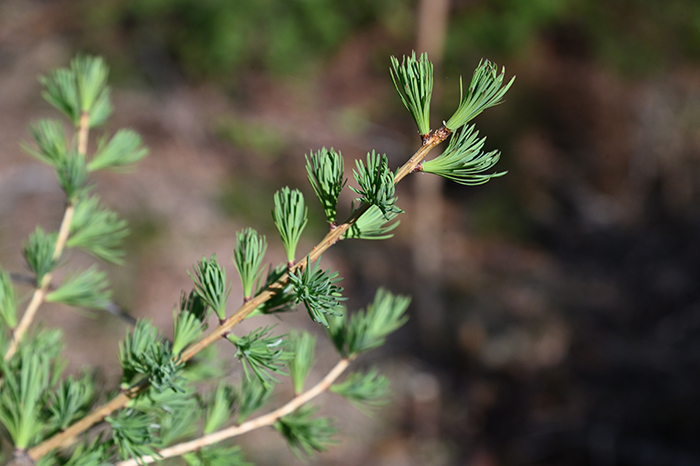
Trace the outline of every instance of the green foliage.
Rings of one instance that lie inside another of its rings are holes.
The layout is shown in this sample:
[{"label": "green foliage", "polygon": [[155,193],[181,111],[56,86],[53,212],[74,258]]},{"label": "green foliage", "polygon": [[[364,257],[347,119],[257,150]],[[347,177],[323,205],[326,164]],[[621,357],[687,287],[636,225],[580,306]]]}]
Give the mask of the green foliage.
[{"label": "green foliage", "polygon": [[10,435],[16,448],[24,449],[31,445],[45,426],[42,419],[41,413],[47,392],[50,386],[50,360],[46,355],[39,353],[30,354],[25,351],[17,363],[0,362],[0,366],[4,375],[4,382],[0,391],[0,419]]},{"label": "green foliage", "polygon": [[463,128],[452,134],[448,146],[442,154],[434,159],[422,163],[422,171],[438,175],[464,185],[480,185],[495,177],[504,176],[506,172],[487,174],[481,173],[492,168],[498,161],[500,157],[500,151],[492,151],[486,154],[482,150],[486,138],[477,139],[479,132],[474,130],[474,125]]},{"label": "green foliage", "polygon": [[[160,427],[159,434],[162,445],[170,445],[176,442],[191,438],[199,433],[199,424],[201,413],[195,397],[194,388],[184,392],[186,402],[180,404],[177,408],[171,409],[166,408],[161,410],[158,417],[158,423]],[[179,393],[169,390],[163,393],[170,393],[168,394]]]},{"label": "green foliage", "polygon": [[92,196],[85,199],[80,199],[75,205],[75,210],[70,229],[70,235],[66,246],[81,248],[92,255],[108,262],[121,264],[124,253],[120,248],[122,241],[129,233],[126,221],[119,218],[117,214],[101,206],[99,196]]},{"label": "green foliage", "polygon": [[337,442],[331,438],[337,431],[328,417],[311,417],[316,413],[317,408],[307,404],[290,414],[279,419],[274,425],[275,429],[286,439],[292,451],[297,458],[311,457],[314,452],[319,452],[326,451],[328,446]]},{"label": "green foliage", "polygon": [[237,391],[236,397],[238,412],[237,421],[239,424],[245,421],[251,414],[259,409],[266,404],[271,398],[274,388],[271,384],[265,385],[257,378],[252,379],[244,378],[241,383]]},{"label": "green foliage", "polygon": [[0,269],[0,314],[4,320],[8,328],[12,329],[17,326],[17,320],[16,309],[17,303],[15,290],[9,274],[4,270]]},{"label": "green foliage", "polygon": [[161,340],[157,330],[149,320],[139,320],[132,332],[127,334],[124,340],[120,345],[119,357],[123,370],[122,382],[128,386],[136,381],[139,376],[148,378],[152,387],[159,391],[167,389],[181,392],[184,390],[177,384],[181,377],[182,364],[179,359],[175,359],[169,345]]},{"label": "green foliage", "polygon": [[426,53],[421,54],[420,58],[416,59],[415,50],[410,57],[404,56],[401,62],[392,55],[390,73],[395,87],[402,101],[414,119],[421,135],[427,135],[430,131],[430,104],[433,86],[433,64],[429,61]]},{"label": "green foliage", "polygon": [[377,240],[387,239],[393,237],[392,231],[400,224],[400,221],[392,222],[397,216],[399,212],[390,212],[385,216],[379,208],[373,205],[367,211],[363,213],[357,221],[351,225],[349,229],[343,234],[343,239],[354,239]]},{"label": "green foliage", "polygon": [[107,459],[110,455],[108,452],[108,446],[100,436],[90,443],[80,443],[75,449],[69,460],[63,466],[111,466],[111,463]]},{"label": "green foliage", "polygon": [[54,267],[56,266],[56,262],[53,257],[56,243],[56,233],[47,234],[41,227],[37,227],[33,233],[29,236],[28,240],[24,245],[24,257],[30,269],[35,275],[37,284],[40,286],[45,275],[53,271]]},{"label": "green foliage", "polygon": [[131,129],[119,129],[107,144],[103,138],[98,143],[97,150],[92,159],[87,165],[87,169],[90,171],[121,168],[137,162],[143,158],[148,154],[148,150],[141,145],[142,140],[140,135]]},{"label": "green foliage", "polygon": [[410,303],[410,298],[398,295],[394,295],[381,288],[376,293],[373,303],[367,306],[366,311],[362,310],[352,315],[349,319],[341,318],[330,320],[328,331],[330,338],[340,353],[350,357],[382,345],[388,335],[402,326],[409,318],[404,315]]},{"label": "green foliage", "polygon": [[298,394],[302,392],[304,388],[304,384],[308,374],[314,363],[314,351],[316,338],[307,332],[300,332],[292,331],[289,338],[290,344],[290,351],[293,356],[289,361],[288,365],[294,388],[295,393]]},{"label": "green foliage", "polygon": [[158,425],[154,414],[146,413],[131,408],[127,408],[116,412],[116,414],[105,418],[112,428],[112,439],[117,448],[122,459],[134,458],[138,459],[147,455],[158,456],[156,448],[160,447],[160,441],[158,437]]},{"label": "green foliage", "polygon": [[306,308],[309,315],[314,321],[328,327],[326,315],[338,315],[337,310],[341,301],[348,299],[341,296],[343,289],[335,284],[342,280],[338,272],[324,271],[320,269],[320,258],[312,267],[307,257],[307,264],[302,271],[294,271],[289,274],[289,281],[293,285],[296,303],[302,302]]},{"label": "green foliage", "polygon": [[46,296],[46,300],[50,302],[59,302],[70,306],[97,309],[104,309],[110,304],[111,292],[108,287],[109,285],[105,273],[93,266],[88,269],[81,272],[75,272],[68,275],[57,289],[51,292]]},{"label": "green foliage", "polygon": [[250,379],[249,367],[265,387],[271,388],[274,383],[280,383],[271,373],[287,375],[283,370],[284,365],[293,355],[285,349],[286,343],[282,336],[271,336],[273,327],[260,328],[251,332],[247,336],[240,337],[230,334],[226,337],[238,348],[235,356],[240,360],[243,366],[246,378]]},{"label": "green foliage", "polygon": [[267,247],[265,236],[258,234],[253,228],[247,228],[236,234],[236,245],[234,249],[234,263],[239,273],[243,287],[245,300],[249,299],[253,291],[255,284],[263,273],[261,266]]},{"label": "green foliage", "polygon": [[173,313],[174,331],[172,353],[177,356],[189,345],[197,341],[204,331],[204,324],[200,317],[196,314],[183,309],[178,312],[176,309]]},{"label": "green foliage", "polygon": [[73,151],[65,158],[57,168],[57,174],[60,186],[66,194],[69,203],[73,203],[79,198],[86,195],[91,188],[86,185],[88,173],[85,158]]},{"label": "green foliage", "polygon": [[329,390],[344,397],[360,410],[367,414],[371,413],[370,409],[379,406],[385,405],[390,401],[391,391],[389,387],[389,380],[375,369],[372,369],[365,373],[355,372],[351,373],[342,383],[332,385]]},{"label": "green foliage", "polygon": [[227,447],[215,447],[211,446],[200,449],[195,452],[186,453],[183,457],[189,466],[254,466],[246,461],[239,446]]},{"label": "green foliage", "polygon": [[315,153],[312,151],[309,156],[305,156],[306,162],[307,177],[323,208],[327,220],[329,224],[334,225],[336,221],[338,199],[341,192],[347,181],[344,177],[344,163],[343,158],[340,152],[336,152],[333,148],[329,150],[324,147]]},{"label": "green foliage", "polygon": [[291,190],[286,186],[274,194],[274,207],[272,214],[274,222],[280,234],[286,252],[288,264],[293,264],[295,259],[295,253],[298,242],[305,226],[306,226],[308,209],[305,206],[303,194],[297,189]]},{"label": "green foliage", "polygon": [[29,132],[33,137],[39,149],[38,151],[33,149],[28,144],[22,144],[22,148],[28,153],[39,160],[55,167],[58,167],[62,165],[67,156],[68,148],[63,127],[59,121],[53,120],[42,119],[29,126]]},{"label": "green foliage", "polygon": [[351,187],[351,189],[362,196],[359,200],[363,202],[377,207],[388,222],[390,219],[390,215],[403,212],[395,204],[396,200],[395,193],[394,177],[388,167],[388,162],[385,154],[376,154],[374,150],[367,154],[367,164],[366,167],[362,160],[356,160],[356,169],[358,170],[353,169],[353,174],[359,186],[358,189]]},{"label": "green foliage", "polygon": [[110,90],[106,83],[108,72],[108,68],[102,58],[79,56],[71,62],[70,68],[60,68],[39,79],[45,89],[43,96],[48,102],[67,116],[77,128],[80,123],[81,116],[85,111],[89,116],[90,127],[100,126],[111,115]]},{"label": "green foliage", "polygon": [[225,320],[226,302],[231,290],[230,284],[227,283],[225,269],[219,265],[216,259],[216,254],[213,254],[208,261],[205,256],[196,264],[194,277],[188,270],[188,273],[194,282],[196,292],[202,299],[217,315],[221,321]]},{"label": "green foliage", "polygon": [[207,406],[203,431],[206,436],[215,431],[231,418],[235,399],[235,393],[234,388],[227,384],[222,382],[217,386],[216,390],[212,392]]},{"label": "green foliage", "polygon": [[46,424],[54,430],[61,430],[65,429],[76,420],[82,418],[87,412],[91,406],[95,398],[96,392],[92,375],[85,373],[81,379],[76,380],[71,376],[60,384],[50,396],[49,407],[51,414]]},{"label": "green foliage", "polygon": [[460,77],[460,103],[457,109],[450,119],[445,123],[445,127],[451,131],[455,131],[465,125],[484,110],[491,107],[502,103],[503,97],[515,80],[515,76],[504,86],[505,69],[504,67],[499,75],[496,65],[487,60],[481,60],[473,75],[467,94],[463,93],[462,80]]},{"label": "green foliage", "polygon": [[[379,289],[373,303],[348,318],[341,314],[342,289],[338,272],[320,269],[320,260],[294,265],[296,249],[307,220],[307,209],[301,191],[284,187],[275,194],[272,216],[286,250],[287,262],[266,271],[262,264],[267,245],[265,237],[249,228],[237,233],[233,260],[241,278],[246,302],[255,295],[262,301],[252,313],[248,305],[226,320],[226,303],[232,287],[215,255],[198,261],[190,275],[195,289],[181,295],[179,306],[173,312],[173,341],[166,341],[149,320],[138,321],[119,346],[119,357],[123,370],[121,389],[129,388],[128,402],[119,396],[86,420],[105,419],[111,428],[111,440],[84,431],[71,438],[46,439],[54,435],[70,437],[70,426],[86,416],[97,395],[92,375],[59,380],[67,362],[61,359],[60,331],[35,331],[22,338],[20,328],[13,335],[20,344],[14,357],[0,360],[0,420],[18,450],[48,441],[32,451],[51,450],[72,440],[73,456],[63,450],[39,454],[38,466],[101,466],[113,460],[116,454],[142,462],[144,455],[158,456],[158,449],[201,434],[208,435],[235,421],[240,424],[270,401],[280,374],[288,367],[295,394],[301,394],[314,362],[315,336],[293,330],[287,340],[265,325],[239,338],[231,329],[245,317],[287,311],[302,302],[312,320],[325,326],[333,344],[344,359],[308,396],[329,388],[365,411],[388,401],[388,380],[375,370],[350,374],[344,382],[331,385],[354,356],[383,344],[389,334],[405,324],[409,299]],[[68,198],[66,216],[74,209],[66,247],[80,247],[96,257],[112,262],[121,261],[120,242],[127,233],[126,223],[101,205],[97,196],[88,197],[87,175],[94,170],[125,167],[146,155],[139,136],[131,130],[118,130],[110,140],[101,140],[91,161],[82,151],[88,135],[86,117],[92,126],[103,122],[111,110],[103,60],[79,56],[68,69],[57,70],[42,79],[47,100],[65,113],[80,130],[69,144],[59,122],[41,120],[30,129],[37,146],[27,152],[54,167]],[[370,152],[353,170],[362,204],[354,214],[360,215],[352,225],[336,226],[338,196],[346,183],[341,153],[323,148],[306,156],[308,177],[332,229],[348,227],[342,238],[387,239],[398,224],[394,179],[385,155]],[[307,396],[291,400],[284,408],[247,425],[254,426],[272,423],[288,442],[294,454],[301,458],[326,449],[336,431],[328,418],[318,417]],[[454,135],[443,155],[424,163],[423,170],[466,184],[478,184],[501,174],[481,175],[498,160],[498,152],[482,153],[483,142],[471,126]],[[432,67],[424,54],[417,60],[415,54],[401,62],[392,58],[392,79],[405,105],[409,108],[423,134],[428,133]],[[111,303],[105,274],[92,267],[68,274],[60,286],[46,294],[36,293],[42,300],[82,307],[105,308]],[[471,90],[452,119],[470,118],[498,102],[512,82],[500,89],[502,79],[488,63],[476,71]],[[37,227],[25,244],[24,255],[39,285],[49,286],[47,277],[56,267],[63,248],[54,234]],[[247,465],[238,448],[208,446],[183,456],[189,465]],[[245,375],[236,389],[223,382],[225,361],[216,361],[213,341],[224,336],[236,347],[235,355]],[[0,313],[8,326],[0,332],[0,348],[17,324],[15,291],[8,273],[0,270]],[[216,330],[202,340],[210,308],[220,320]],[[217,381],[216,388],[206,397],[197,396],[198,387]],[[81,153],[76,152],[76,139],[80,139]],[[296,411],[274,420],[294,407]],[[323,241],[319,254],[330,244]]]}]

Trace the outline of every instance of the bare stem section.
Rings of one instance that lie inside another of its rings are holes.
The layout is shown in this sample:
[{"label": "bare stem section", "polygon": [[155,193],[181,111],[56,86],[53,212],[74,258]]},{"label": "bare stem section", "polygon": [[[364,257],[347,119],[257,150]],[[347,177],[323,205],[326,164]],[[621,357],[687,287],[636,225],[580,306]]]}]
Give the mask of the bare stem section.
[{"label": "bare stem section", "polygon": [[272,425],[279,419],[291,413],[328,389],[339,376],[346,370],[350,363],[350,359],[342,359],[334,367],[320,382],[310,389],[291,400],[281,407],[265,415],[255,418],[237,426],[233,426],[213,433],[191,441],[178,444],[160,451],[158,457],[150,456],[142,457],[139,461],[132,459],[116,463],[116,466],[137,466],[141,464],[146,464],[172,457],[180,456],[184,454],[248,432],[259,428]]}]

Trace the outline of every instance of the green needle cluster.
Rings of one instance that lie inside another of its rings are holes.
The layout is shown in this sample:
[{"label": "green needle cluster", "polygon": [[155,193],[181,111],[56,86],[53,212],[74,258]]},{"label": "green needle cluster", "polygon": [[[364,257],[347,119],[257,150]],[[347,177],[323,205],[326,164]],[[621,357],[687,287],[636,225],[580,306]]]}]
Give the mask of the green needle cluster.
[{"label": "green needle cluster", "polygon": [[317,152],[311,152],[310,156],[306,156],[306,167],[308,179],[322,206],[327,220],[330,225],[335,225],[336,221],[338,198],[347,181],[344,177],[344,163],[343,158],[340,152],[336,152],[333,148],[329,150],[324,147]]},{"label": "green needle cluster", "polygon": [[430,108],[433,85],[433,64],[429,61],[426,53],[421,54],[418,60],[414,51],[409,58],[404,56],[401,62],[392,55],[390,72],[394,85],[402,101],[415,120],[419,132],[422,136],[430,134]]},{"label": "green needle cluster", "polygon": [[335,284],[342,280],[338,272],[324,271],[320,268],[320,258],[312,267],[309,263],[307,258],[307,266],[300,272],[292,272],[289,276],[290,283],[293,285],[296,302],[304,304],[310,317],[316,322],[328,327],[328,322],[326,316],[340,315],[337,310],[341,302],[346,299],[342,295],[343,288]]},{"label": "green needle cluster", "polygon": [[259,234],[251,228],[246,228],[241,232],[236,234],[236,245],[234,249],[234,263],[239,273],[243,287],[244,293],[244,298],[247,300],[251,297],[255,284],[263,273],[261,266],[267,247],[267,243],[265,237]]},{"label": "green needle cluster", "polygon": [[480,185],[495,177],[504,176],[506,172],[483,174],[483,172],[491,169],[500,159],[500,151],[483,152],[483,148],[486,138],[478,139],[478,131],[474,131],[474,125],[463,128],[452,134],[448,146],[442,154],[434,159],[424,162],[421,168],[423,172],[435,174],[464,185]]},{"label": "green needle cluster", "polygon": [[484,110],[491,107],[502,103],[504,94],[509,90],[515,79],[515,76],[504,86],[505,68],[499,73],[496,65],[488,60],[481,60],[472,77],[469,88],[466,95],[463,90],[461,77],[460,80],[460,103],[457,109],[450,119],[445,123],[445,127],[451,131],[454,131],[465,125]]},{"label": "green needle cluster", "polygon": [[361,196],[358,200],[364,203],[377,207],[381,212],[387,221],[391,220],[391,215],[404,212],[395,205],[396,202],[394,180],[394,176],[388,167],[388,161],[385,154],[378,154],[372,151],[367,154],[367,164],[365,165],[362,160],[356,160],[356,169],[353,169],[353,175],[360,188],[350,188]]},{"label": "green needle cluster", "polygon": [[303,194],[298,190],[285,187],[275,193],[274,198],[274,208],[272,214],[275,225],[278,230],[286,252],[287,260],[288,264],[293,264],[295,259],[295,253],[298,243],[307,221],[308,210],[305,205]]}]

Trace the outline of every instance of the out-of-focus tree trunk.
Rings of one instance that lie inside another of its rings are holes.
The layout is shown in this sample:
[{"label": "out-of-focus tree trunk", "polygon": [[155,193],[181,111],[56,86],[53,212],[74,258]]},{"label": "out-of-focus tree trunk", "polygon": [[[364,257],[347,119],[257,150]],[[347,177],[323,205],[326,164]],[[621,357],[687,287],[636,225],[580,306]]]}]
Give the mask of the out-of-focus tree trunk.
[{"label": "out-of-focus tree trunk", "polygon": [[[445,342],[444,334],[445,312],[440,286],[443,259],[441,252],[443,216],[442,177],[420,174],[416,176],[415,187],[414,218],[421,220],[415,222],[413,228],[413,254],[417,283],[415,287],[416,316],[420,330],[421,343],[424,348],[432,352],[439,352]],[[442,61],[448,18],[449,0],[421,0],[418,8],[417,27],[417,53],[427,52],[435,68],[435,75],[438,76]],[[434,88],[432,103],[437,100],[439,89]]]}]

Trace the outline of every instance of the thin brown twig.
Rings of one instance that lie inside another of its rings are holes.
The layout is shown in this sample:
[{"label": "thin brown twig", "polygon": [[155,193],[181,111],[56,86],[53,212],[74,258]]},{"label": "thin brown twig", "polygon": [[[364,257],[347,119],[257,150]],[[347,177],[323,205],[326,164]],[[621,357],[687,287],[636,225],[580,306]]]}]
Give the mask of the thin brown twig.
[{"label": "thin brown twig", "polygon": [[151,456],[143,456],[140,460],[132,459],[116,463],[116,466],[137,466],[141,464],[146,464],[172,457],[180,456],[184,454],[248,432],[259,428],[272,425],[279,419],[291,413],[328,389],[339,376],[346,370],[350,363],[350,359],[342,359],[334,367],[320,382],[310,389],[294,398],[281,407],[267,414],[250,420],[241,424],[224,429],[191,441],[185,442],[160,450],[157,457]]},{"label": "thin brown twig", "polygon": [[[12,340],[8,349],[3,359],[7,361],[13,357],[17,350],[21,341],[32,322],[39,308],[44,301],[48,293],[53,275],[53,271],[45,274],[39,287],[35,290],[29,303],[19,323],[13,332]],[[52,258],[55,262],[60,258],[64,250],[70,233],[70,229],[75,209],[73,204],[69,202],[65,210],[58,234]],[[79,156],[86,157],[89,131],[89,114],[86,112],[82,112],[78,132],[78,152]]]},{"label": "thin brown twig", "polygon": [[[72,438],[82,433],[95,424],[101,421],[112,412],[125,406],[131,398],[146,389],[148,385],[144,384],[118,396],[107,403],[97,408],[80,421],[29,450],[28,454],[35,461],[54,449],[67,442]],[[183,352],[179,359],[185,362],[210,345],[217,341],[250,314],[259,306],[268,300],[284,287],[287,283],[289,274],[287,272],[265,290],[242,305],[235,313],[220,324],[216,329]],[[367,204],[363,204],[353,212],[348,220],[327,233],[325,237],[318,243],[304,259],[296,263],[289,271],[303,270],[306,264],[315,261],[324,252],[340,240],[345,232],[371,207]],[[413,155],[397,172],[394,178],[395,184],[414,171],[432,149],[446,139],[450,133],[444,126],[433,132]]]}]

